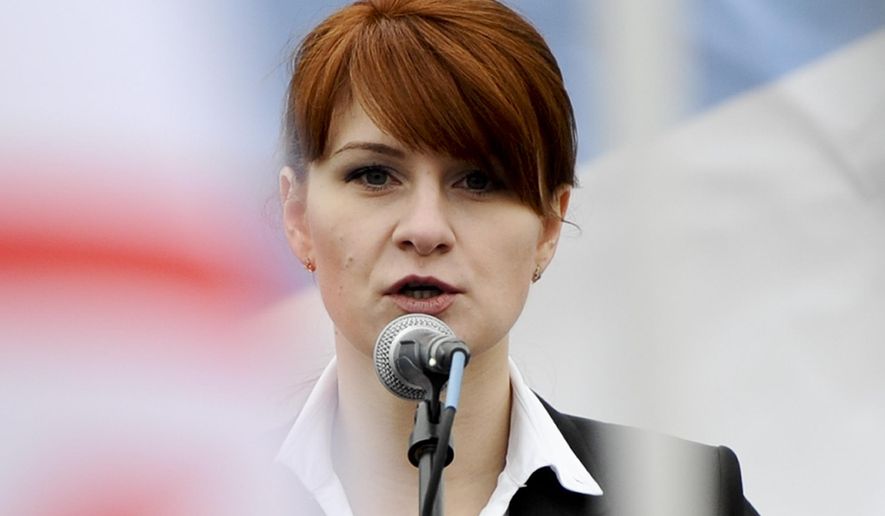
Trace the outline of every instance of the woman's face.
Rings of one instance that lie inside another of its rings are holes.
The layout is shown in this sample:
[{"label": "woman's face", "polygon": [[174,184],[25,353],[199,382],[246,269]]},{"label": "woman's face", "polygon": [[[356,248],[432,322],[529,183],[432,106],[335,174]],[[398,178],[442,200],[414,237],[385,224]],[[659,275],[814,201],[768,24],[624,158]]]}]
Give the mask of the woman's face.
[{"label": "woman's face", "polygon": [[[341,110],[332,122],[327,157],[309,166],[306,179],[297,183],[288,168],[281,175],[281,190],[285,200],[285,221],[290,245],[303,262],[309,258],[316,266],[316,280],[328,312],[336,327],[337,337],[370,356],[378,333],[390,320],[406,313],[426,313],[444,320],[476,355],[503,341],[522,310],[535,268],[544,268],[553,255],[561,226],[559,217],[540,217],[476,166],[446,156],[412,151],[379,129],[356,102],[349,109]],[[566,189],[557,196],[555,207],[563,214],[570,194]]]}]

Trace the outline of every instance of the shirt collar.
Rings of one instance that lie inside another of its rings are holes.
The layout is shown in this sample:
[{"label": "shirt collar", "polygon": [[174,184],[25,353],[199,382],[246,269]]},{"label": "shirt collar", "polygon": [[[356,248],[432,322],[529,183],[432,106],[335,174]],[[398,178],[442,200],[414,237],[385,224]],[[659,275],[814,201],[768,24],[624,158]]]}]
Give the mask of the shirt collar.
[{"label": "shirt collar", "polygon": [[277,455],[276,460],[291,469],[309,492],[313,495],[326,514],[351,515],[352,511],[338,476],[334,471],[332,459],[332,444],[335,416],[338,404],[337,361],[334,356],[317,381]]},{"label": "shirt collar", "polygon": [[505,472],[524,484],[535,470],[549,466],[555,473],[563,488],[575,492],[590,495],[602,495],[601,488],[572,450],[549,414],[533,391],[528,387],[514,362],[510,359],[510,374],[512,391],[511,422],[510,434]]},{"label": "shirt collar", "polygon": [[[480,514],[504,514],[513,496],[536,470],[546,467],[552,468],[563,488],[575,492],[590,495],[601,495],[603,491],[571,449],[536,395],[530,390],[512,359],[509,364],[512,394],[510,432],[505,468],[499,476],[497,485],[487,505]],[[320,377],[310,394],[278,454],[276,460],[291,469],[316,499],[326,513],[348,515],[352,512],[339,479],[334,470],[332,460],[332,440],[334,420],[338,402],[337,363],[334,357]]]}]

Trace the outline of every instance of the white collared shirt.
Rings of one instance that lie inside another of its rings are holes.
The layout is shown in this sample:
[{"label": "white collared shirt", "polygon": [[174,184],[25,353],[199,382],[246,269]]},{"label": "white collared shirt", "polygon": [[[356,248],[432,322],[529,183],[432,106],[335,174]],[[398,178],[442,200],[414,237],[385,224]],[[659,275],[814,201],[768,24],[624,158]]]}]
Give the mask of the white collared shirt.
[{"label": "white collared shirt", "polygon": [[[510,360],[511,390],[512,394],[510,432],[505,467],[498,477],[497,484],[487,504],[480,512],[480,516],[497,516],[506,514],[511,499],[537,469],[550,466],[564,489],[588,495],[602,495],[602,490],[568,445],[542,404],[525,383],[515,364]],[[339,478],[333,469],[332,454],[332,440],[334,420],[338,401],[337,374],[336,360],[333,358],[314,387],[277,456],[276,460],[291,469],[298,477],[327,515],[352,516],[352,511]]]}]

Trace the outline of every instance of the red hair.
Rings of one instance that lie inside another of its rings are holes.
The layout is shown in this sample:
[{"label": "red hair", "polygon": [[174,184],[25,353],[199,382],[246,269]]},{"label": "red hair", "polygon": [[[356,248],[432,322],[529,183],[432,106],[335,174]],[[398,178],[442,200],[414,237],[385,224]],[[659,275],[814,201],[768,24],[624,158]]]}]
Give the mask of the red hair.
[{"label": "red hair", "polygon": [[545,41],[529,22],[496,0],[361,0],[336,12],[315,28],[301,43],[294,56],[294,70],[289,87],[285,127],[288,164],[301,174],[308,164],[325,157],[331,121],[336,109],[357,99],[374,124],[409,148],[435,152],[475,162],[495,175],[527,205],[540,214],[548,214],[551,195],[562,185],[573,185],[576,149],[575,124],[572,108],[557,64]]}]

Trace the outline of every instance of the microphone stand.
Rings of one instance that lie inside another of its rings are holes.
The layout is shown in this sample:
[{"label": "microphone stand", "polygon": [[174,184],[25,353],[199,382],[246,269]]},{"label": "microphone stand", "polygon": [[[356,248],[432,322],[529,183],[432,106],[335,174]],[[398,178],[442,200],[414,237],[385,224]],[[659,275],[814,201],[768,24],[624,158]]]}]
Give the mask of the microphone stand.
[{"label": "microphone stand", "polygon": [[[457,342],[462,346],[451,351],[446,361],[450,368],[447,374],[431,373],[426,375],[424,398],[416,407],[415,425],[411,434],[408,455],[410,462],[419,469],[419,516],[443,516],[443,469],[451,463],[454,458],[454,451],[450,439],[453,422],[459,402],[462,377],[469,353],[463,343]],[[441,407],[439,399],[441,390],[448,380],[449,384],[445,407]]]},{"label": "microphone stand", "polygon": [[[424,516],[440,516],[444,515],[442,505],[443,479],[439,478],[439,484],[430,515],[425,514],[425,502],[427,498],[433,469],[434,457],[439,441],[439,422],[440,404],[438,399],[424,399],[416,407],[415,425],[410,437],[408,455],[410,462],[419,469],[419,515]],[[446,454],[444,467],[448,465],[454,458],[454,451],[451,445],[447,445],[448,449]]]}]

